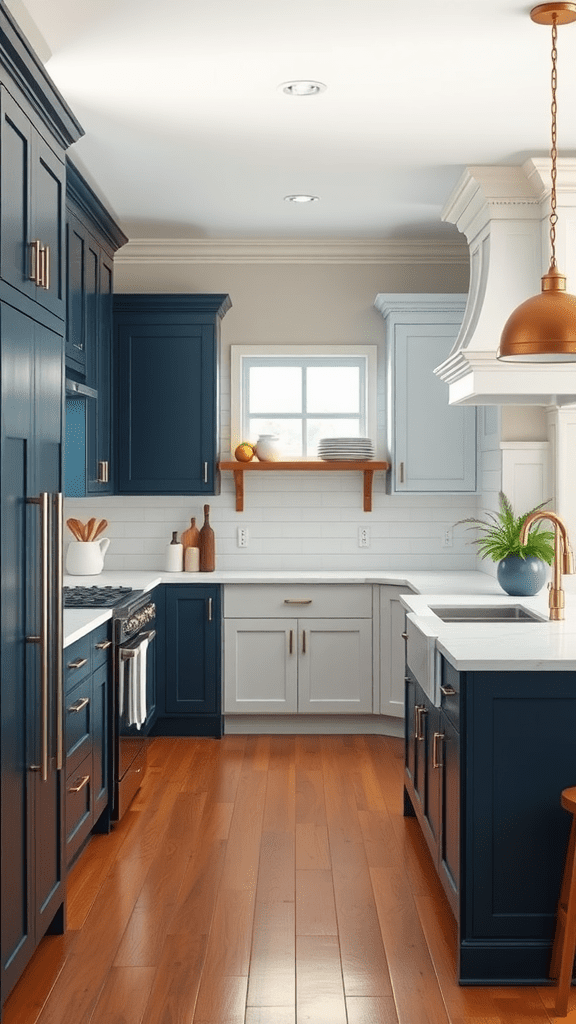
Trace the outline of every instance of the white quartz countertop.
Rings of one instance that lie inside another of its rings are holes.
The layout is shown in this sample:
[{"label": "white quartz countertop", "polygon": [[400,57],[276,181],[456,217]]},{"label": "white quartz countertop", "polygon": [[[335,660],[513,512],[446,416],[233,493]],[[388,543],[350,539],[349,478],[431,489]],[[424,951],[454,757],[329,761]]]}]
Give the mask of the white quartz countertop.
[{"label": "white quartz countertop", "polygon": [[[565,593],[565,619],[559,622],[548,620],[548,592],[546,588],[533,598],[506,596],[498,586],[495,598],[484,594],[463,596],[461,592],[440,591],[424,595],[405,595],[400,600],[409,613],[408,618],[425,637],[435,644],[436,648],[458,670],[515,671],[576,671],[576,594]],[[468,623],[446,623],[433,613],[434,606],[516,604],[541,616],[542,621],[534,622]]]},{"label": "white quartz countertop", "polygon": [[[106,571],[98,575],[84,576],[64,576],[64,586],[128,586],[136,590],[149,591],[161,584],[300,584],[327,584],[334,583],[399,585],[409,587],[415,594],[431,592],[438,594],[501,594],[501,590],[494,578],[482,572],[444,572],[375,570],[370,572],[334,571],[233,571],[219,570],[208,573],[176,573],[122,570],[114,572]],[[64,613],[65,646],[68,646],[104,622],[111,618],[111,609],[66,609]]]}]

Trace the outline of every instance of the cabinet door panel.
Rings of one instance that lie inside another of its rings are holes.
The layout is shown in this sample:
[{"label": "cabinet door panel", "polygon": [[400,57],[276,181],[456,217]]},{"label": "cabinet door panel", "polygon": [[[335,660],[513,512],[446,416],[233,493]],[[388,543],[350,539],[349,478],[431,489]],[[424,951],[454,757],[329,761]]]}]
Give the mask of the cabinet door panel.
[{"label": "cabinet door panel", "polygon": [[66,362],[83,375],[86,369],[86,355],[84,330],[85,316],[85,252],[86,244],[84,234],[80,225],[75,218],[69,218],[67,229],[67,319]]},{"label": "cabinet door panel", "polygon": [[298,711],[308,713],[372,713],[372,620],[310,619],[299,623]]},{"label": "cabinet door panel", "polygon": [[33,141],[32,214],[33,219],[32,228],[33,237],[41,240],[43,246],[49,248],[49,288],[36,288],[36,300],[57,315],[63,318],[65,313],[64,274],[65,264],[64,225],[65,168],[63,163],[38,133],[34,132]]},{"label": "cabinet door panel", "polygon": [[121,325],[119,331],[119,493],[209,493],[213,486],[214,426],[213,404],[215,391],[213,329],[200,325],[138,323],[133,326]]},{"label": "cabinet door panel", "polygon": [[297,621],[288,619],[226,619],[224,623],[225,677],[225,713],[293,713],[297,711]]},{"label": "cabinet door panel", "polygon": [[167,714],[217,714],[219,709],[219,684],[220,680],[219,645],[219,591],[218,587],[184,586],[175,585],[167,587],[166,600],[166,697],[165,706]]},{"label": "cabinet door panel", "polygon": [[[471,870],[474,878],[471,925],[473,937],[494,936],[547,940],[552,935],[570,818],[560,806],[560,791],[574,784],[574,736],[576,732],[576,699],[566,673],[510,673],[506,675],[505,693],[500,673],[467,673],[468,692],[473,689],[473,720],[476,740],[472,742],[467,773],[472,785],[467,804],[467,843],[473,851]],[[481,835],[477,834],[477,822],[482,822]]]},{"label": "cabinet door panel", "polygon": [[108,720],[109,704],[109,664],[104,664],[94,672],[92,683],[92,716],[91,720],[92,734],[92,783],[93,821],[97,820],[108,801],[108,738],[110,729]]},{"label": "cabinet door panel", "polygon": [[395,428],[394,432],[395,466],[403,466],[402,479],[395,477],[396,490],[423,492],[444,492],[474,491],[476,487],[475,454],[476,438],[476,411],[474,407],[458,407],[448,405],[448,386],[434,375],[434,370],[448,355],[458,332],[458,325],[436,324],[396,325],[394,344],[395,362]]},{"label": "cabinet door panel", "polygon": [[[112,443],[112,422],[111,405],[112,391],[111,368],[112,302],[113,276],[112,261],[101,253],[99,272],[99,290],[97,298],[97,311],[98,334],[94,343],[96,354],[96,374],[94,386],[98,391],[98,401],[89,401],[87,408],[87,476],[86,487],[87,493],[103,495],[113,493],[113,468],[111,463]],[[106,463],[108,470],[108,480],[103,479],[99,469],[101,463]]]},{"label": "cabinet door panel", "polygon": [[33,159],[31,148],[31,125],[29,120],[7,91],[2,87],[0,91],[0,101],[2,105],[1,139],[0,196],[2,215],[2,228],[0,242],[2,278],[14,287],[31,297],[35,294],[35,283],[29,279],[30,259],[29,243],[32,239],[31,231],[30,188],[31,171]]}]

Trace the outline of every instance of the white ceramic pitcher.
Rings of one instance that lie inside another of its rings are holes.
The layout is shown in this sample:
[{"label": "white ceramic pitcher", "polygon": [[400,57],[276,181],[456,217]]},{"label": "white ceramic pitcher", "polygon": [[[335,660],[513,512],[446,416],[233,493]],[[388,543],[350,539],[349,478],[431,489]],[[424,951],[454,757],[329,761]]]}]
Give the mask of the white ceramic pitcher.
[{"label": "white ceramic pitcher", "polygon": [[66,570],[69,575],[94,575],[102,572],[104,565],[104,556],[111,541],[107,538],[101,538],[100,540],[88,542],[69,542],[66,558]]}]

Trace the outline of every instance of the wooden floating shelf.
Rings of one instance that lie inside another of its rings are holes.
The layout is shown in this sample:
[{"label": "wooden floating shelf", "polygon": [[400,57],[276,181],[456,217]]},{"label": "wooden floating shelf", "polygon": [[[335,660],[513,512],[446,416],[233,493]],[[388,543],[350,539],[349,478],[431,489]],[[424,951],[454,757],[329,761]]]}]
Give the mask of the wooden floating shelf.
[{"label": "wooden floating shelf", "polygon": [[314,459],[316,460],[296,460],[269,462],[260,461],[240,462],[235,460],[219,462],[219,469],[225,471],[232,471],[234,475],[236,498],[236,511],[240,512],[244,510],[244,473],[249,472],[260,472],[264,471],[283,472],[289,471],[304,472],[310,471],[317,472],[351,472],[362,472],[364,477],[363,496],[363,508],[366,513],[372,511],[372,488],[374,471],[387,471],[390,467],[390,463],[383,461],[366,460],[350,461],[343,461]]}]

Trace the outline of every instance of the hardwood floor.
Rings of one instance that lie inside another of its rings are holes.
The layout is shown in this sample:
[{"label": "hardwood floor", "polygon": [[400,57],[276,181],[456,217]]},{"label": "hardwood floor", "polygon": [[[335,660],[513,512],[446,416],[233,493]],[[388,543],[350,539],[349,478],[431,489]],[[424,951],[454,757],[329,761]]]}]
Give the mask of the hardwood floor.
[{"label": "hardwood floor", "polygon": [[[95,836],[69,877],[67,935],[46,937],[4,1009],[3,1024],[342,1024],[547,1024],[556,1020],[552,988],[461,988],[454,982],[455,925],[414,819],[402,817],[402,741],[373,736],[227,736],[221,739],[156,738],[150,742],[148,772],[140,793],[110,836]],[[576,1022],[576,987],[571,996],[568,1024]]]}]

